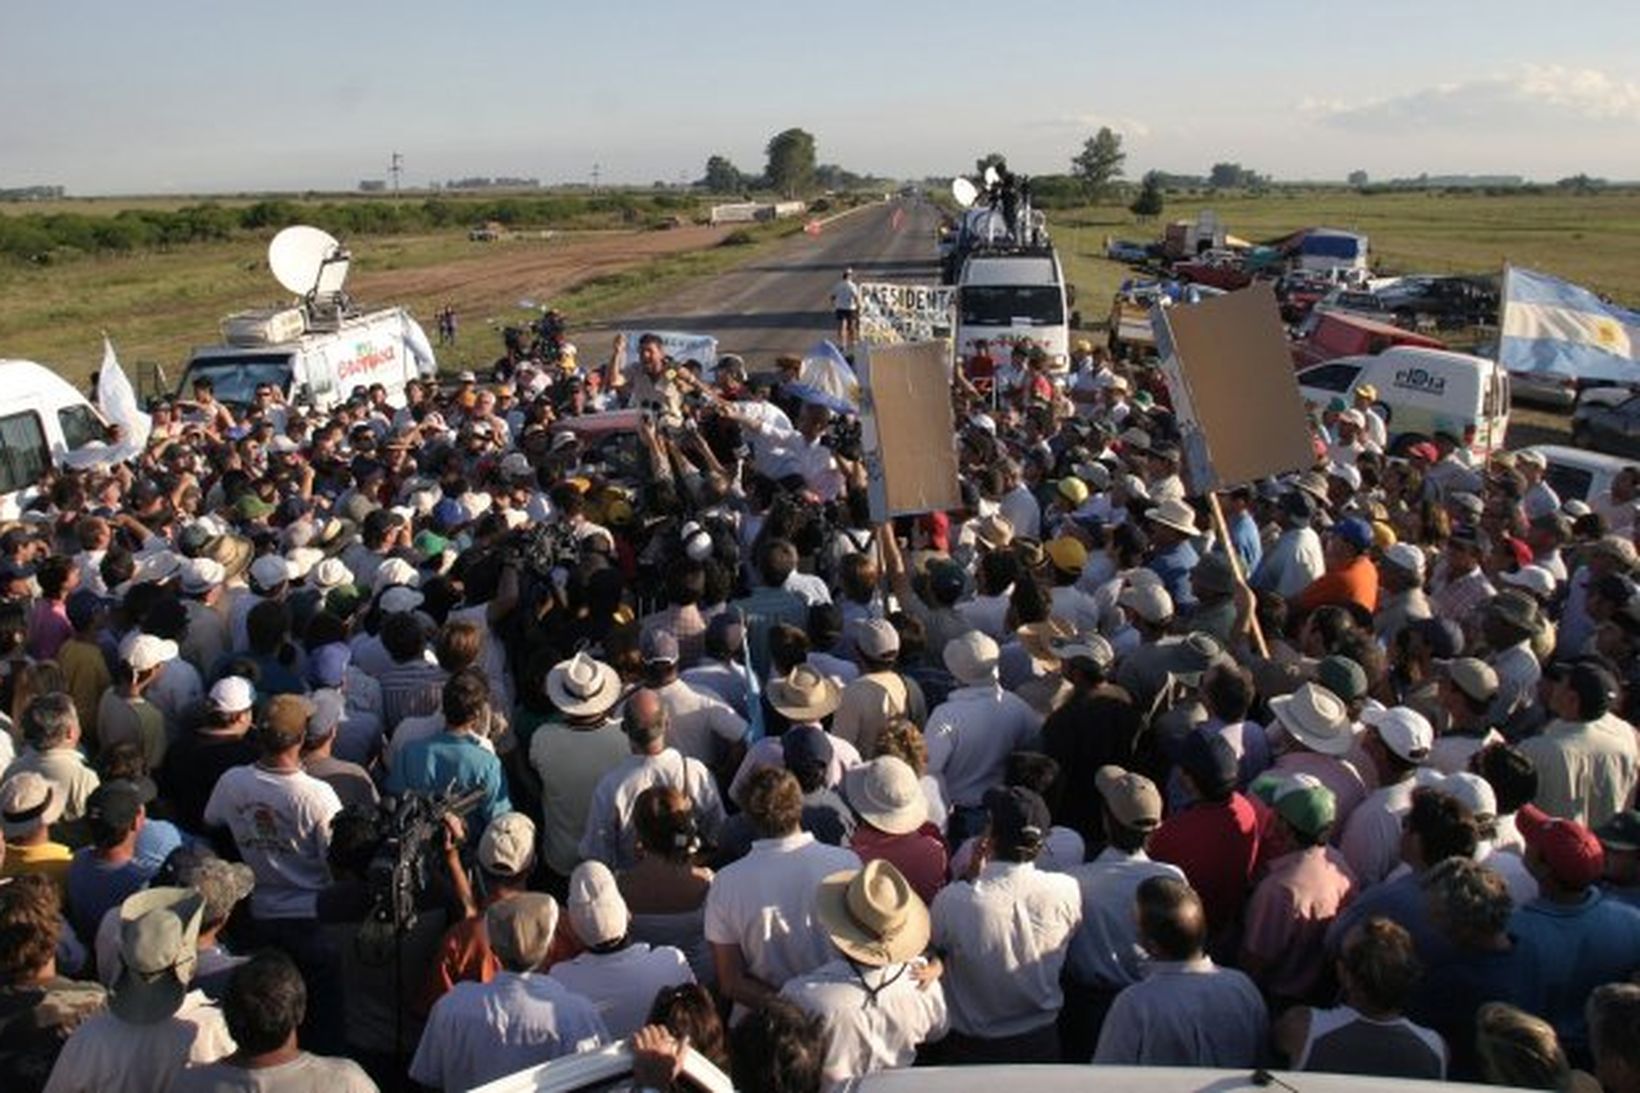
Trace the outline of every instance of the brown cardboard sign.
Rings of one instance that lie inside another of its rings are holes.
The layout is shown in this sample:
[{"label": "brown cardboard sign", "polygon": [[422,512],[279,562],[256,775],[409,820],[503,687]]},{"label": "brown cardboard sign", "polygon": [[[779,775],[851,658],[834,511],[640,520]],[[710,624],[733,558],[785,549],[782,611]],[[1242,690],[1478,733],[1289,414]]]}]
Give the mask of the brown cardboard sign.
[{"label": "brown cardboard sign", "polygon": [[897,516],[957,508],[961,504],[954,422],[950,391],[950,344],[944,340],[865,346],[857,366],[861,384],[862,443],[867,472],[872,520],[881,521]]},{"label": "brown cardboard sign", "polygon": [[1159,351],[1181,433],[1187,483],[1192,493],[1203,493],[1305,468],[1315,461],[1308,421],[1272,288],[1265,282],[1196,304],[1156,309],[1153,313]]}]

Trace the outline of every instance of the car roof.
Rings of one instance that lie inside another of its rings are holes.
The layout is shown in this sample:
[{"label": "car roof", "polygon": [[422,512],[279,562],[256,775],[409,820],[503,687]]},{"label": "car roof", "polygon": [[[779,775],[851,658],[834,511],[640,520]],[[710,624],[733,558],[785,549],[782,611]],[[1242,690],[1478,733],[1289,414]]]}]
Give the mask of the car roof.
[{"label": "car roof", "polygon": [[[1369,1090],[1396,1093],[1450,1093],[1454,1090],[1492,1088],[1467,1084],[1312,1072],[1279,1074],[1275,1072],[1205,1068],[1054,1064],[1030,1066],[1026,1086],[1041,1093],[1080,1093],[1143,1090],[1147,1093],[1233,1093],[1283,1087],[1304,1089],[1305,1093],[1364,1093]],[[1019,1081],[1022,1071],[1016,1066],[991,1065],[954,1068],[914,1068],[876,1072],[846,1086],[850,1093],[994,1093],[1000,1084]]]},{"label": "car roof", "polygon": [[1594,470],[1605,469],[1615,473],[1626,467],[1640,465],[1640,461],[1563,445],[1539,444],[1516,450],[1533,450],[1543,455],[1548,462]]}]

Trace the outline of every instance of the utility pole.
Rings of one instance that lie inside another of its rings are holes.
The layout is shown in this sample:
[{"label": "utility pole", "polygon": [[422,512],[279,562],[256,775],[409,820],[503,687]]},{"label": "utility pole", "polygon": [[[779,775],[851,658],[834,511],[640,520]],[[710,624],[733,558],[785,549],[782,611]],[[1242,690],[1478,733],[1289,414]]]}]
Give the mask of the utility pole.
[{"label": "utility pole", "polygon": [[595,192],[598,188],[601,171],[601,165],[598,163],[594,163],[591,170],[592,188]]},{"label": "utility pole", "polygon": [[402,170],[402,155],[395,151],[391,153],[390,168],[390,173],[392,177],[393,190],[396,196],[400,193],[400,181]]}]

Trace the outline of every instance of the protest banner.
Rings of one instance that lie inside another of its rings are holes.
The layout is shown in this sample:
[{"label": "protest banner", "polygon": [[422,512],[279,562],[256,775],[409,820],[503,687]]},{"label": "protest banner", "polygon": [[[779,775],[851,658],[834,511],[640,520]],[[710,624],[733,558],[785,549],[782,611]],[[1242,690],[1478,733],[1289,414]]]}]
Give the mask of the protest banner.
[{"label": "protest banner", "polygon": [[710,377],[715,370],[718,353],[718,340],[710,335],[686,332],[642,329],[630,329],[623,332],[626,338],[626,355],[628,364],[636,364],[639,358],[639,340],[643,335],[651,334],[661,339],[664,353],[678,363],[692,359],[700,362],[705,376]]},{"label": "protest banner", "polygon": [[951,337],[956,287],[885,282],[861,282],[859,286],[861,299],[860,318],[862,339],[873,344],[892,344],[902,342],[922,342]]},{"label": "protest banner", "polygon": [[[1196,304],[1154,307],[1151,315],[1162,366],[1181,439],[1182,471],[1189,493],[1207,495],[1220,543],[1231,540],[1216,490],[1307,467],[1315,461],[1308,420],[1273,291],[1268,284],[1258,284]],[[1269,655],[1255,615],[1249,622],[1256,650]],[[1245,581],[1235,550],[1225,551],[1238,583]]]},{"label": "protest banner", "polygon": [[867,474],[871,517],[876,523],[898,516],[961,507],[955,436],[956,432],[949,392],[949,342],[924,342],[865,346],[856,364],[861,384],[862,448]]}]

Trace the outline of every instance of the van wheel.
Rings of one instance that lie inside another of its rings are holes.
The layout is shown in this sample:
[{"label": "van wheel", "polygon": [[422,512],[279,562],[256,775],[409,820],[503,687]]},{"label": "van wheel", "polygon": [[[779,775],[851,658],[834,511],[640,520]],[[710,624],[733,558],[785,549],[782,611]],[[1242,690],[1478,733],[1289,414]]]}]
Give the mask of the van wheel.
[{"label": "van wheel", "polygon": [[1428,437],[1414,433],[1408,433],[1397,436],[1393,439],[1390,446],[1390,455],[1401,458],[1406,458],[1409,449],[1414,445],[1428,441]]}]

